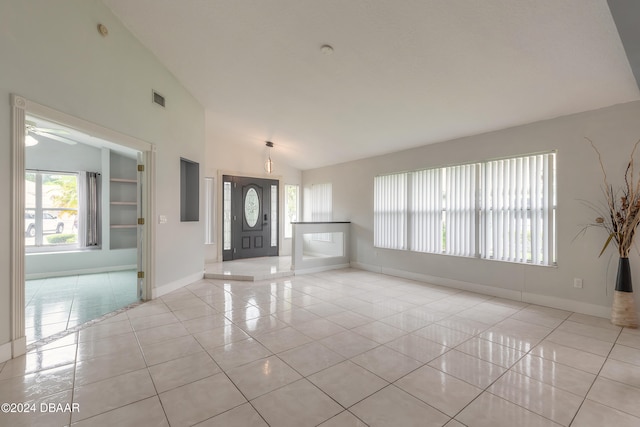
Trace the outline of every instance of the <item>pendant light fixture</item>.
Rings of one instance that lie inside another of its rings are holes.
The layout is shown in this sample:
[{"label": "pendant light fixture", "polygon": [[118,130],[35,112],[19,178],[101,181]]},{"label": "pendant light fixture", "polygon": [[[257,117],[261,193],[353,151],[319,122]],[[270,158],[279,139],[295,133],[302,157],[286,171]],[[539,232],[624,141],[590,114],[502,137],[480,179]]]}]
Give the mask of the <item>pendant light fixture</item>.
[{"label": "pendant light fixture", "polygon": [[270,175],[273,171],[273,162],[270,155],[271,149],[274,145],[271,141],[266,141],[266,145],[268,148],[268,158],[265,163],[265,171]]}]

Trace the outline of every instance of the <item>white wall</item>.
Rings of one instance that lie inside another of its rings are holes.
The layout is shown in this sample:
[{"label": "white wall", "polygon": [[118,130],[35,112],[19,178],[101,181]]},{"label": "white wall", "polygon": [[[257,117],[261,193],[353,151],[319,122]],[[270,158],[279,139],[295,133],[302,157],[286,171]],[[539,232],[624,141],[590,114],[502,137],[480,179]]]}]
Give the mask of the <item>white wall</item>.
[{"label": "white wall", "polygon": [[[109,251],[108,244],[99,249],[94,249],[82,251],[64,251],[52,253],[28,253],[25,258],[25,274],[27,278],[35,278],[75,273],[90,272],[135,265],[137,261],[135,250],[129,250]],[[102,172],[103,153],[101,149],[83,144],[70,145],[38,136],[39,144],[25,148],[25,165],[26,169],[55,170],[66,172],[77,172],[81,171]],[[103,235],[109,232],[109,224],[103,224]],[[102,181],[103,187],[109,184],[108,178]],[[105,155],[109,158],[109,151],[105,150]],[[109,210],[109,204],[102,208]]]},{"label": "white wall", "polygon": [[274,163],[274,170],[272,175],[267,175],[264,166],[268,153],[265,143],[269,138],[249,140],[242,136],[225,134],[216,124],[219,119],[207,113],[206,171],[205,175],[216,179],[215,185],[217,198],[216,207],[217,229],[216,244],[206,245],[205,254],[207,262],[215,262],[218,258],[221,245],[221,223],[222,207],[221,198],[222,184],[218,178],[218,172],[239,176],[263,177],[270,179],[280,179],[280,220],[279,224],[280,238],[280,256],[291,255],[291,239],[284,239],[283,206],[284,196],[283,192],[285,184],[301,184],[301,171],[288,165],[279,154],[278,142],[274,139],[274,147],[271,151],[271,157]]},{"label": "white wall", "polygon": [[340,232],[333,233],[312,233],[303,235],[303,256],[318,257],[332,257],[345,256],[344,245],[344,234]]},{"label": "white wall", "polygon": [[[111,250],[110,236],[109,173],[103,172],[103,164],[112,172],[114,168],[122,168],[121,163],[112,161],[114,157],[109,149],[102,149],[79,143],[75,145],[69,145],[39,136],[39,144],[26,148],[25,165],[27,169],[54,170],[69,172],[87,171],[103,173],[101,182],[103,196],[102,237],[102,248],[96,249],[38,253],[36,251],[26,254],[25,261],[25,274],[27,279],[58,276],[66,274],[79,274],[130,268],[137,264],[137,250],[133,249],[121,249]],[[116,154],[115,159],[126,159],[130,168],[126,176],[123,171],[118,171],[117,176],[136,179],[136,160]],[[129,190],[133,193],[132,197],[135,201],[135,185]]]},{"label": "white wall", "polygon": [[37,136],[39,142],[36,146],[25,147],[25,169],[31,169],[68,172],[88,171],[95,172],[102,172],[101,149],[84,144],[79,144],[71,145],[46,138],[42,136]]},{"label": "white wall", "polygon": [[[592,222],[595,216],[580,200],[599,202],[603,199],[601,191],[602,176],[596,155],[583,137],[588,137],[600,146],[611,184],[620,183],[633,145],[640,137],[640,101],[603,109],[427,146],[378,157],[302,172],[305,189],[316,183],[333,182],[333,220],[352,222],[351,258],[356,265],[406,276],[427,278],[434,282],[476,290],[606,316],[611,305],[617,262],[615,251],[611,249],[599,259],[598,254],[606,237],[604,230],[594,229],[582,238],[574,239],[585,224]],[[493,261],[373,248],[373,177],[380,174],[539,152],[557,149],[557,189],[558,267],[541,267]],[[634,277],[640,287],[640,256],[636,250],[630,257]],[[584,279],[584,289],[573,288],[573,277]]]},{"label": "white wall", "polygon": [[[168,216],[169,222],[157,227],[156,245],[156,287],[185,283],[202,274],[204,260],[203,223],[179,223],[179,160],[181,156],[196,160],[204,160],[204,109],[157,60],[113,15],[99,0],[3,0],[0,5],[0,101],[0,141],[0,200],[6,201],[0,207],[0,234],[8,235],[10,224],[10,174],[11,166],[9,97],[12,92],[35,102],[116,131],[154,144],[157,148],[157,212]],[[3,238],[0,247],[0,346],[9,341],[9,274],[10,242]],[[152,88],[166,96],[166,110],[151,103]],[[98,22],[108,26],[110,36],[102,37],[96,29]]]}]

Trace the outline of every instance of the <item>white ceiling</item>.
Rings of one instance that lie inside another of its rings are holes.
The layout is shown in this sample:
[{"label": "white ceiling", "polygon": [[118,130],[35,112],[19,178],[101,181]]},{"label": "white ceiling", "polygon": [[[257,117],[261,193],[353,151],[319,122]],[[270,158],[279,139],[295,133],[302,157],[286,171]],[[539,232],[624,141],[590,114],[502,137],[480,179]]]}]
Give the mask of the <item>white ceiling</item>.
[{"label": "white ceiling", "polygon": [[[267,139],[275,143],[274,153],[295,167],[306,169],[347,161],[640,99],[640,93],[605,0],[178,0],[102,0],[206,108],[208,143],[264,144]],[[324,55],[319,48],[326,43],[335,48],[333,55]]]},{"label": "white ceiling", "polygon": [[63,144],[65,143],[73,145],[78,143],[91,146],[95,148],[107,148],[126,157],[137,159],[138,151],[130,148],[89,134],[80,130],[52,121],[35,116],[26,115],[26,124],[36,126],[36,132],[30,132],[29,134],[40,142],[43,141],[49,141],[55,144]]}]

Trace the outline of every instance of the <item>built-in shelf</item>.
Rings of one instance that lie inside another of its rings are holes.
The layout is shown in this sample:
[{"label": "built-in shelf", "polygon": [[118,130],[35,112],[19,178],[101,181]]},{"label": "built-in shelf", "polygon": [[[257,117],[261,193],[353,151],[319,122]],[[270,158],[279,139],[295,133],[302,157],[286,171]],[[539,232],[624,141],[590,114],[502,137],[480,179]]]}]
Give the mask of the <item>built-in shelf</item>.
[{"label": "built-in shelf", "polygon": [[110,159],[110,245],[110,249],[118,249],[135,248],[137,244],[137,222],[138,218],[137,205],[137,163],[135,159],[126,157],[112,151]]}]

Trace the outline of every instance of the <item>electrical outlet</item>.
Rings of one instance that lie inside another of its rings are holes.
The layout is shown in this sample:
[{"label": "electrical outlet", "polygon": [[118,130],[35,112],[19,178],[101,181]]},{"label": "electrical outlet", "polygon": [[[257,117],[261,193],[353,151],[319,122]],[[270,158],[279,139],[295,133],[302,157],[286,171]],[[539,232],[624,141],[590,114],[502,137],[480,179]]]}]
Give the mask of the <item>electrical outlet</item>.
[{"label": "electrical outlet", "polygon": [[580,278],[574,278],[574,280],[573,284],[574,288],[578,288],[582,289],[583,287],[583,280]]}]

